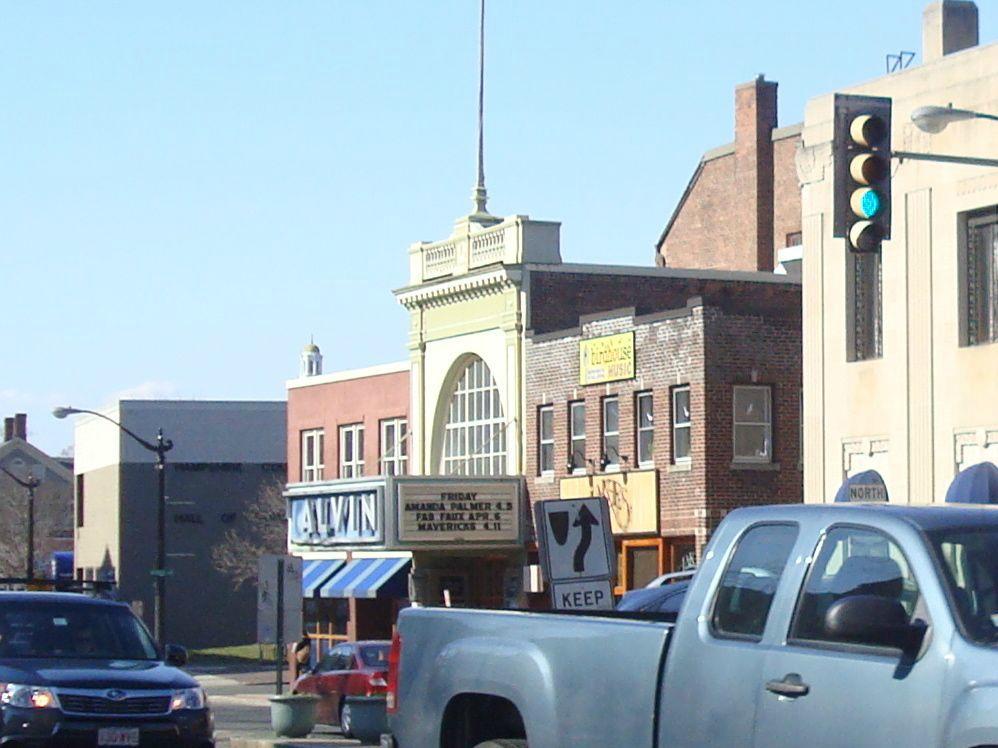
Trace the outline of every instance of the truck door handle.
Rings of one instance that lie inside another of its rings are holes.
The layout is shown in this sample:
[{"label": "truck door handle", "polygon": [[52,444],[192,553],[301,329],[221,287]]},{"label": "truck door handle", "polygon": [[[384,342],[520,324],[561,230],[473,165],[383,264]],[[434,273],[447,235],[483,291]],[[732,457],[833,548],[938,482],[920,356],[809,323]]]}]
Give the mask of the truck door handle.
[{"label": "truck door handle", "polygon": [[807,695],[810,689],[808,684],[804,683],[800,675],[796,673],[789,673],[781,680],[771,680],[767,682],[765,686],[766,690],[779,695],[794,698]]}]

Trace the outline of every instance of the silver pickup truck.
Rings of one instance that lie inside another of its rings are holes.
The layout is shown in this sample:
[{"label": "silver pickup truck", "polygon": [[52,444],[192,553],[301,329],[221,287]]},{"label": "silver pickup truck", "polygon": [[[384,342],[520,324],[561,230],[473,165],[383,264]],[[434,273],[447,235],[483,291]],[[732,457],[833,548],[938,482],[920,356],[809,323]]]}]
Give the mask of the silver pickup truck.
[{"label": "silver pickup truck", "polygon": [[420,608],[402,611],[391,658],[389,704],[391,732],[382,742],[405,748],[624,746],[759,748],[788,747],[943,746],[957,748],[998,747],[998,508],[962,506],[800,505],[736,510],[723,521],[709,543],[675,622],[632,614],[567,615],[551,613]]}]

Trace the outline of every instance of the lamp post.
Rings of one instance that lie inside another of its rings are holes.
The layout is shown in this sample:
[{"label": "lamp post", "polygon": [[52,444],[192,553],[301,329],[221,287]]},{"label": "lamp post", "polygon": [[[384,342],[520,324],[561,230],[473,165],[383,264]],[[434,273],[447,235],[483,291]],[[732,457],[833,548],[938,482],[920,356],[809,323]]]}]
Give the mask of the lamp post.
[{"label": "lamp post", "polygon": [[[911,121],[919,130],[931,134],[937,134],[943,131],[950,123],[974,119],[998,121],[998,115],[994,115],[970,110],[956,109],[951,106],[944,107],[932,105],[915,108],[911,114]],[[998,159],[978,157],[923,153],[903,151],[893,151],[891,155],[903,162],[905,159],[978,166],[998,167]]]},{"label": "lamp post", "polygon": [[951,105],[946,107],[931,105],[916,108],[911,115],[911,120],[917,128],[927,133],[936,134],[942,131],[949,123],[972,119],[979,119],[998,120],[998,115],[994,115],[962,109],[955,109]]},{"label": "lamp post", "polygon": [[27,537],[26,568],[28,581],[34,579],[34,550],[35,516],[34,508],[35,490],[42,482],[29,473],[27,479],[22,479],[0,465],[0,470],[21,486],[28,490],[28,518]]},{"label": "lamp post", "polygon": [[173,441],[164,437],[162,428],[158,429],[156,443],[147,441],[117,421],[101,413],[91,410],[68,407],[58,407],[53,410],[53,416],[60,419],[72,414],[89,414],[102,419],[116,426],[147,450],[155,453],[157,458],[155,463],[158,477],[156,568],[150,571],[155,580],[154,636],[159,643],[164,643],[166,634],[165,620],[166,616],[165,583],[168,572],[166,565],[165,538],[165,522],[166,490],[165,481],[166,453],[173,448]]}]

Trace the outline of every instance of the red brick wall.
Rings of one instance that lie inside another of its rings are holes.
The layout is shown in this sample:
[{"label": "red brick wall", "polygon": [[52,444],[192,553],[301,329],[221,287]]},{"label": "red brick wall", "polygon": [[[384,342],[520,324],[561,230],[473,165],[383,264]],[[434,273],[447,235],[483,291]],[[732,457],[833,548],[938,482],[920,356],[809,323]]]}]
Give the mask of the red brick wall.
[{"label": "red brick wall", "polygon": [[773,243],[774,253],[787,245],[787,235],[801,232],[801,204],[800,187],[797,175],[795,161],[797,148],[802,137],[798,134],[774,141],[774,171]]},{"label": "red brick wall", "polygon": [[777,83],[758,79],[737,87],[735,93],[735,139],[730,152],[701,162],[699,171],[664,240],[658,248],[659,261],[670,267],[771,271],[775,266],[775,252],[786,245],[786,235],[800,230],[800,192],[794,157],[799,135],[772,141],[772,133],[777,124]]},{"label": "red brick wall", "polygon": [[[800,288],[794,286],[756,287],[755,307],[767,310],[758,314],[737,311],[738,297],[725,299],[725,306],[701,306],[634,318],[629,314],[608,314],[582,320],[583,338],[635,330],[635,380],[581,387],[578,383],[579,328],[528,337],[525,356],[527,401],[525,430],[527,486],[531,501],[559,497],[559,480],[568,476],[569,401],[585,400],[587,421],[587,456],[598,467],[601,448],[601,398],[617,394],[620,406],[620,449],[636,470],[635,393],[652,390],[655,416],[654,461],[658,474],[661,535],[696,535],[699,546],[728,510],[738,505],[802,501],[802,475],[799,464],[799,394],[801,382]],[[756,382],[773,384],[774,428],[774,457],[779,470],[733,470],[732,385],[752,382],[754,369]],[[692,458],[690,471],[678,471],[672,468],[671,388],[679,383],[691,386]],[[555,476],[538,476],[538,408],[550,404],[554,407]]]},{"label": "red brick wall", "polygon": [[528,328],[539,334],[564,330],[578,325],[580,316],[633,306],[639,315],[684,307],[691,297],[702,297],[707,304],[758,314],[782,314],[795,305],[799,316],[800,296],[799,286],[750,280],[727,280],[696,277],[671,277],[668,270],[642,269],[641,273],[630,275],[609,267],[603,273],[548,270],[529,270],[530,302]]},{"label": "red brick wall", "polygon": [[409,399],[409,371],[399,372],[288,389],[288,427],[288,483],[301,481],[301,431],[315,428],[324,428],[324,480],[339,478],[339,426],[362,422],[364,426],[364,470],[366,475],[376,475],[379,471],[380,419],[408,417]]}]

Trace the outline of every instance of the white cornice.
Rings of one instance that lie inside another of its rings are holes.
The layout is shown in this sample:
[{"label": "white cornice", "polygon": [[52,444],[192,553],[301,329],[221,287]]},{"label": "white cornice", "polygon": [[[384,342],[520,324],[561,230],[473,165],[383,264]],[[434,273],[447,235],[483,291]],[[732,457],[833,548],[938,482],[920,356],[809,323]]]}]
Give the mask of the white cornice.
[{"label": "white cornice", "polygon": [[379,376],[390,374],[406,372],[410,371],[410,362],[406,360],[384,364],[314,376],[301,377],[286,381],[287,390],[294,389]]},{"label": "white cornice", "polygon": [[494,270],[431,282],[395,290],[394,293],[400,304],[410,310],[422,307],[441,306],[456,302],[499,293],[516,286],[522,277],[518,267],[502,266]]}]

